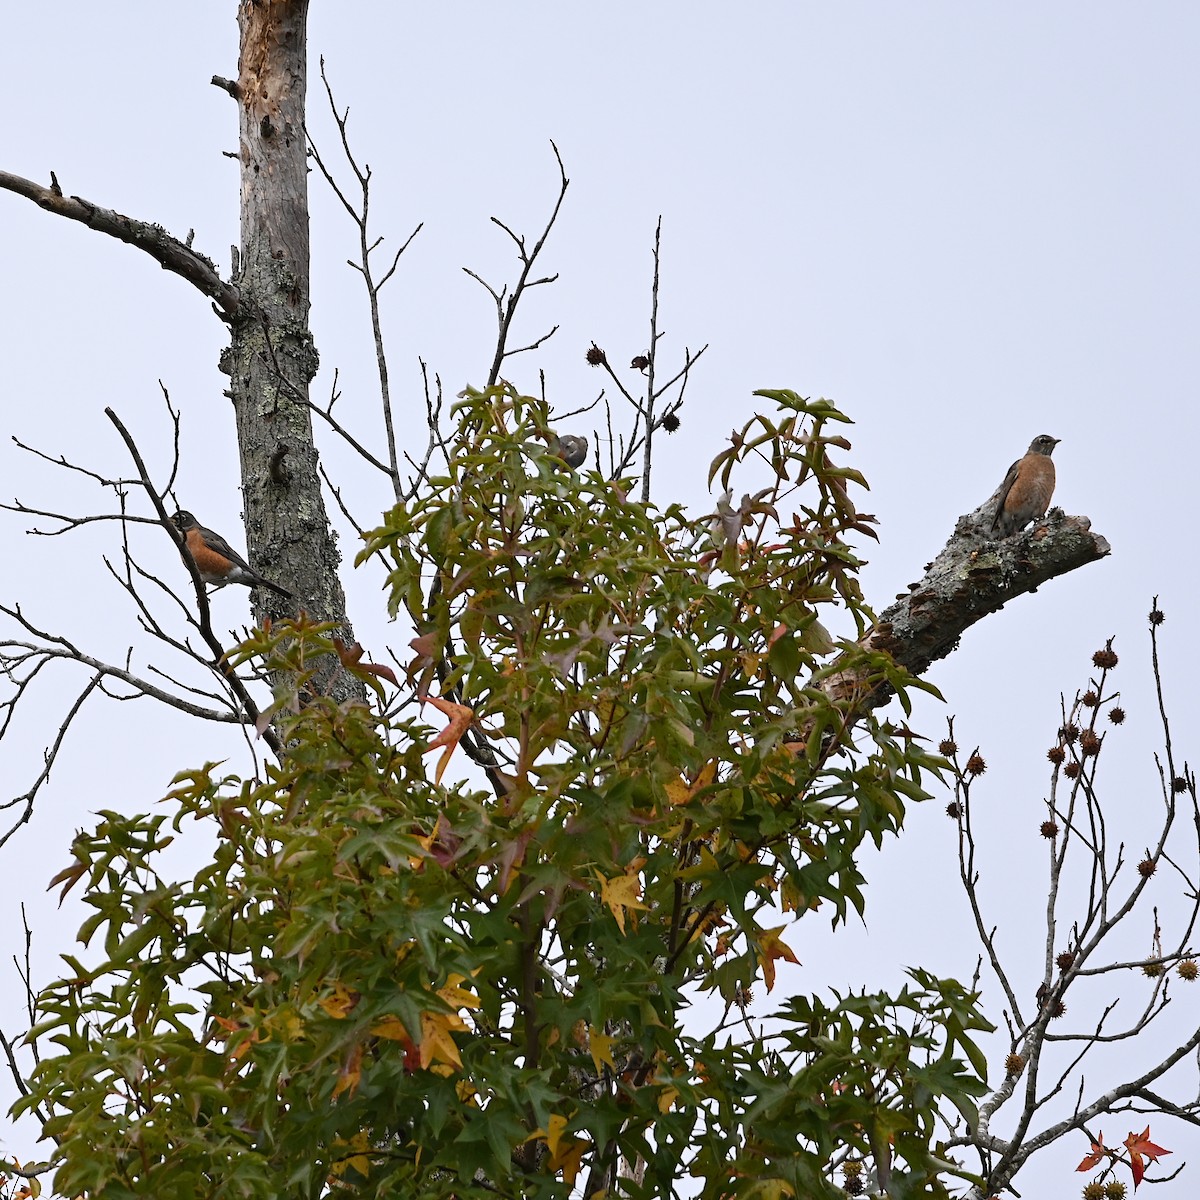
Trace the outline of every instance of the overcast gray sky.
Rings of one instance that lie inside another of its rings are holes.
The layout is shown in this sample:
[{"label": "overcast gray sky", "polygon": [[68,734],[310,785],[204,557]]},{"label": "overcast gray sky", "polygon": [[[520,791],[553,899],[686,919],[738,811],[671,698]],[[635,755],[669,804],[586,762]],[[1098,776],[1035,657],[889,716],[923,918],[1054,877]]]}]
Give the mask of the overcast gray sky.
[{"label": "overcast gray sky", "polygon": [[[784,387],[833,399],[855,420],[853,463],[869,478],[883,545],[868,549],[867,596],[880,609],[911,580],[1038,432],[1059,436],[1057,504],[1090,517],[1114,553],[986,620],[931,675],[949,703],[921,705],[916,726],[938,737],[947,710],[990,763],[980,789],[984,889],[1019,978],[1036,987],[1044,845],[1037,836],[1060,695],[1086,683],[1091,653],[1115,633],[1127,723],[1105,746],[1110,818],[1137,858],[1158,793],[1145,612],[1160,593],[1177,755],[1193,753],[1196,466],[1200,8],[1186,3],[627,4],[401,4],[314,0],[310,25],[313,130],[323,149],[334,149],[314,70],[322,54],[361,157],[374,167],[376,229],[394,245],[425,222],[385,300],[394,389],[418,430],[418,355],[454,390],[485,377],[494,336],[488,298],[460,267],[500,281],[512,270],[509,246],[488,217],[534,233],[555,199],[554,139],[573,182],[544,263],[561,281],[530,298],[522,328],[531,337],[561,325],[537,359],[513,367],[513,382],[533,389],[539,366],[560,409],[593,399],[602,382],[582,357],[593,339],[619,363],[646,349],[653,224],[663,215],[662,348],[667,361],[707,342],[678,434],[661,446],[655,498],[706,506],[705,467],[731,429],[751,416],[753,388]],[[8,2],[0,46],[0,168],[46,182],[186,235],[227,271],[237,218],[236,110],[209,77],[237,75],[235,4]],[[243,544],[231,415],[217,366],[223,328],[192,288],[132,250],[0,193],[0,320],[4,433],[109,474],[129,473],[103,409],[112,404],[162,465],[168,452],[157,380],[184,411],[182,499],[205,522]],[[230,735],[137,705],[91,704],[25,832],[5,849],[0,951],[15,953],[21,901],[36,925],[35,973],[48,979],[81,916],[77,906],[56,910],[44,882],[66,863],[71,832],[100,808],[144,809],[183,765],[240,754]],[[968,978],[977,954],[954,879],[954,829],[939,800],[912,813],[905,835],[872,866],[867,927],[827,939],[811,919],[790,939],[805,965],[785,981],[792,988],[896,985],[906,963]],[[135,622],[99,557],[118,551],[111,527],[52,541],[24,536],[28,521],[0,513],[1,599],[101,656],[122,657]],[[316,397],[340,368],[345,408],[373,429],[373,366],[349,223],[313,175],[314,329],[322,359]],[[51,674],[0,756],[4,797],[24,790],[78,678]],[[95,488],[33,459],[0,442],[0,498],[84,511],[108,502]],[[1019,1178],[1025,1200],[1074,1195],[1082,1136]],[[386,642],[377,574],[348,580],[353,619],[367,645]],[[359,513],[379,512],[387,497],[325,438],[326,455]],[[1179,988],[1164,1041],[1196,1028],[1199,992]],[[1193,1130],[1153,1126],[1180,1161],[1200,1149]],[[246,620],[245,597],[230,590],[213,603],[228,628]],[[172,548],[147,534],[146,563],[171,571]],[[26,1134],[0,1130],[0,1151],[37,1156]],[[11,1032],[22,1016],[10,984],[0,1002],[0,1023]],[[1193,1196],[1196,1169],[1156,1195]],[[1146,981],[1130,974],[1125,1005],[1136,1009]],[[1149,953],[1148,916],[1128,952]],[[1137,1053],[1125,1047],[1112,1072],[1136,1068]]]}]

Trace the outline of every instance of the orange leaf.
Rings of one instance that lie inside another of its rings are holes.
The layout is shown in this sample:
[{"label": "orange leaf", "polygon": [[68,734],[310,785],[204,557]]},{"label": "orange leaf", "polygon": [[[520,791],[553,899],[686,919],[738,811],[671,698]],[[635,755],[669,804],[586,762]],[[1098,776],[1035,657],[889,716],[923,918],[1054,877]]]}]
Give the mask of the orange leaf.
[{"label": "orange leaf", "polygon": [[1079,1172],[1089,1171],[1095,1168],[1104,1158],[1107,1152],[1103,1142],[1102,1131],[1096,1140],[1091,1143],[1090,1153],[1084,1158],[1076,1169]]},{"label": "orange leaf", "polygon": [[799,965],[799,961],[790,948],[783,943],[779,936],[787,926],[783,926],[762,932],[759,940],[758,955],[768,991],[772,990],[775,982],[775,960],[780,959]]},{"label": "orange leaf", "polygon": [[1159,1157],[1172,1153],[1150,1141],[1150,1129],[1148,1125],[1140,1136],[1131,1132],[1123,1144],[1129,1152],[1135,1190],[1142,1180],[1145,1168],[1143,1158],[1155,1162]]},{"label": "orange leaf", "polygon": [[348,1090],[352,1096],[357,1088],[361,1079],[361,1065],[363,1053],[362,1045],[358,1044],[352,1049],[349,1056],[338,1073],[338,1077],[332,1094],[334,1099],[343,1092]]},{"label": "orange leaf", "polygon": [[431,741],[424,751],[426,753],[439,748],[445,748],[445,752],[439,761],[435,776],[435,783],[439,783],[451,756],[474,718],[474,710],[467,706],[457,704],[439,697],[421,696],[421,703],[431,703],[449,718],[449,723],[445,729]]}]

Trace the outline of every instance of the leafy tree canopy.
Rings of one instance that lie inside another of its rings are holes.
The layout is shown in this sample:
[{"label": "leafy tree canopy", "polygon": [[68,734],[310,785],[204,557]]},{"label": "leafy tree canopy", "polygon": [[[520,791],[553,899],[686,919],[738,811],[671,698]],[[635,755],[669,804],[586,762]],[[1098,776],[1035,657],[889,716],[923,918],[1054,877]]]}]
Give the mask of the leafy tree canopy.
[{"label": "leafy tree canopy", "polygon": [[[771,391],[777,413],[750,421],[712,465],[724,497],[701,519],[633,501],[628,483],[569,468],[555,453],[548,406],[503,385],[462,397],[445,470],[371,534],[361,555],[387,561],[390,611],[416,625],[406,680],[334,640],[332,628],[300,620],[262,630],[237,653],[286,675],[274,712],[287,755],[260,780],[223,775],[215,765],[179,775],[165,812],[127,817],[111,811],[74,843],[74,861],[57,882],[86,886],[85,954],[42,997],[37,1038],[52,1041],[19,1108],[48,1111],[61,1192],[99,1197],[558,1196],[618,1189],[631,1196],[844,1196],[833,1172],[855,1159],[889,1196],[942,1195],[952,1166],[937,1155],[934,1113],[947,1102],[971,1121],[986,1067],[971,1035],[988,1027],[963,987],[916,970],[899,995],[794,995],[753,1026],[743,1017],[753,989],[777,987],[777,963],[795,961],[793,923],[816,911],[842,921],[865,905],[857,851],[896,832],[939,760],[831,684],[849,671],[869,686],[885,679],[902,701],[918,682],[853,639],[873,622],[859,591],[853,536],[871,531],[849,495],[862,478],[830,460],[846,418],[827,402]],[[172,835],[197,820],[214,832],[215,856],[192,880],[173,881],[159,864]],[[335,653],[369,685],[373,705],[313,694],[320,656]],[[445,766],[455,752],[478,767],[458,780]]]}]

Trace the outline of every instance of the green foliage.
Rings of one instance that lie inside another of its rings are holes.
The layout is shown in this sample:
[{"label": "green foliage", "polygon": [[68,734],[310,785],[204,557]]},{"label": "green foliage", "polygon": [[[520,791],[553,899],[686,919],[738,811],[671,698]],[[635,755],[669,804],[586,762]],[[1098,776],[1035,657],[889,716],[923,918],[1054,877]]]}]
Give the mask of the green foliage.
[{"label": "green foliage", "polygon": [[[258,635],[241,653],[289,668],[295,687],[274,708],[289,755],[262,783],[219,777],[211,767],[178,777],[171,817],[106,814],[95,833],[78,836],[64,886],[86,881],[88,959],[41,995],[38,1039],[52,1042],[19,1109],[48,1108],[60,1192],[98,1197],[565,1196],[611,1184],[618,1160],[643,1161],[643,1180],[618,1185],[629,1196],[840,1196],[833,1169],[848,1153],[872,1161],[894,1196],[945,1194],[932,1121],[943,1099],[970,1118],[985,1066],[969,1034],[986,1027],[962,988],[917,972],[900,996],[791,997],[754,1035],[728,1015],[795,956],[783,936],[798,917],[818,910],[839,921],[865,905],[857,850],[896,831],[936,760],[825,683],[846,673],[912,687],[889,659],[864,653],[852,638],[869,624],[848,536],[870,531],[846,490],[858,475],[828,460],[842,416],[829,403],[771,392],[780,416],[751,421],[712,466],[725,491],[714,514],[698,520],[631,502],[627,484],[569,470],[550,450],[546,406],[501,387],[464,398],[446,472],[372,534],[365,551],[390,563],[389,604],[417,625],[409,683],[388,708],[381,671],[333,642],[328,628],[298,623]],[[338,652],[375,687],[380,708],[299,699],[319,655]],[[167,882],[156,865],[173,832],[197,820],[216,835],[214,860],[191,881]],[[425,752],[463,745],[478,764],[469,781],[437,783]],[[413,695],[432,692],[451,725],[440,738]],[[732,484],[748,472],[761,487],[735,501]]]}]

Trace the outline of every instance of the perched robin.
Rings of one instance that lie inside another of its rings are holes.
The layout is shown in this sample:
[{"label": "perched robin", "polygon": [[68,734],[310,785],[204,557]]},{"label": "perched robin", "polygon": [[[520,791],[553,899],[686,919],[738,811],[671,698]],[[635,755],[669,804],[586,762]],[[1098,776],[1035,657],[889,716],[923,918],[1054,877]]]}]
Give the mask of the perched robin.
[{"label": "perched robin", "polygon": [[1060,440],[1044,434],[1034,438],[1026,454],[1011,466],[1000,488],[991,527],[1004,538],[1022,529],[1033,519],[1045,516],[1055,487],[1055,468],[1050,456]]},{"label": "perched robin", "polygon": [[179,510],[171,520],[184,535],[187,548],[196,566],[199,576],[205,583],[220,587],[230,583],[238,583],[251,588],[263,586],[285,597],[293,596],[291,592],[261,576],[218,534],[200,525],[189,511]]}]

